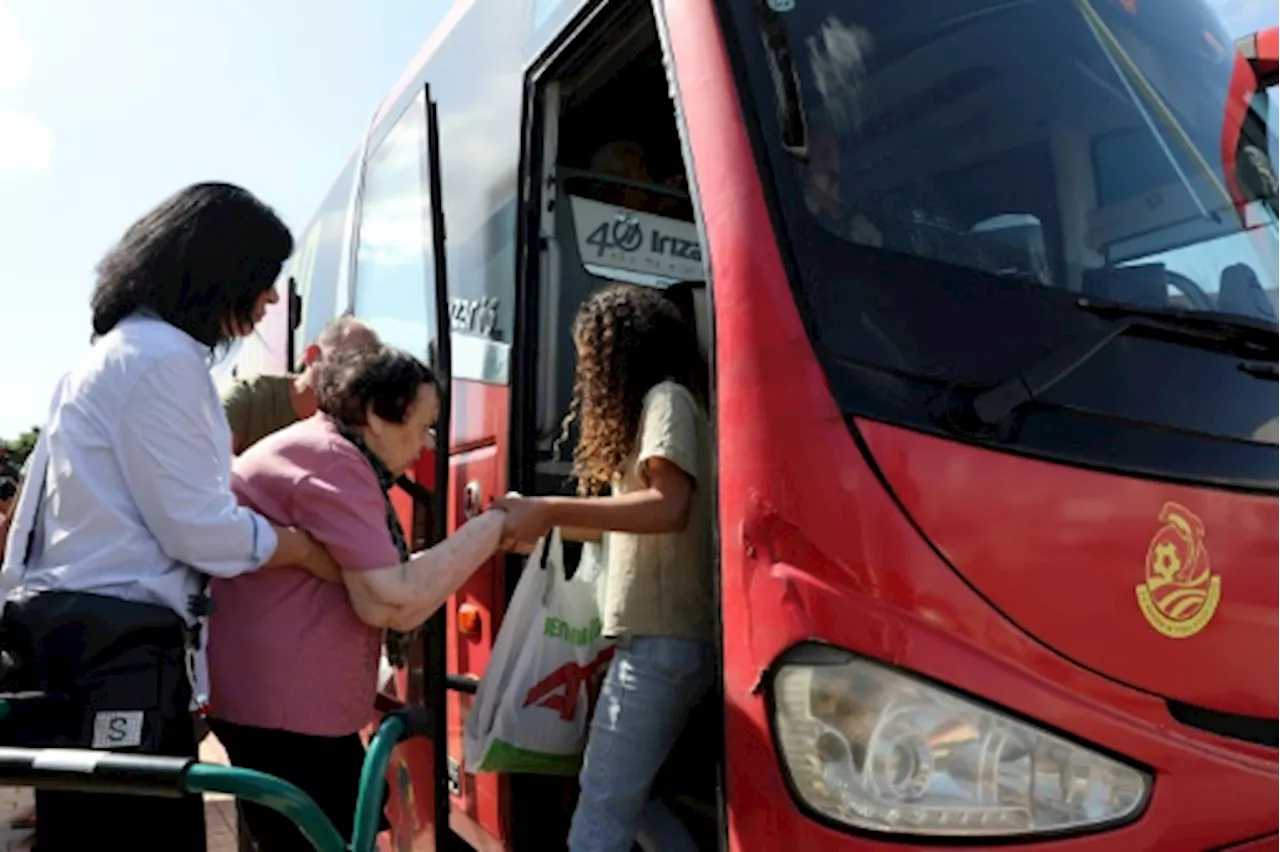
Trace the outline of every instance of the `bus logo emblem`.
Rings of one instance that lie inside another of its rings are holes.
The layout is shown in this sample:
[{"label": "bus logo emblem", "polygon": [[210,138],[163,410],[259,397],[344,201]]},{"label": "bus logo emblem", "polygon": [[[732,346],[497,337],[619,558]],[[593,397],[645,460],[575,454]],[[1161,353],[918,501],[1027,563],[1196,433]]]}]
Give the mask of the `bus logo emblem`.
[{"label": "bus logo emblem", "polygon": [[1185,639],[1199,633],[1213,618],[1221,596],[1221,577],[1211,572],[1209,554],[1204,545],[1204,526],[1200,518],[1185,507],[1175,502],[1166,502],[1158,516],[1162,526],[1151,539],[1146,556],[1145,579],[1135,590],[1140,610],[1150,625],[1161,634],[1171,639]]}]

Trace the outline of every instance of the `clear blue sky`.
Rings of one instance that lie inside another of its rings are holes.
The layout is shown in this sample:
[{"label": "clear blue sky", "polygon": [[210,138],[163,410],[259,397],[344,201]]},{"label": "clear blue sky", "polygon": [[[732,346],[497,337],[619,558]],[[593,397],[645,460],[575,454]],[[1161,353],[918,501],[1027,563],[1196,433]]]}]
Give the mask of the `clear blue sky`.
[{"label": "clear blue sky", "polygon": [[306,223],[386,91],[391,89],[451,0],[0,0],[0,438],[11,438],[42,420],[55,381],[85,352],[90,325],[87,305],[95,263],[131,222],[167,194],[193,181],[216,178],[242,184],[273,205],[297,233]]},{"label": "clear blue sky", "polygon": [[[42,420],[53,384],[85,351],[89,328],[87,302],[96,261],[130,222],[171,191],[196,180],[221,179],[243,184],[275,206],[295,231],[304,225],[383,94],[395,82],[451,0],[0,0],[0,437],[10,438]],[[1209,0],[1220,9],[1233,36],[1277,23],[1277,0]]]}]

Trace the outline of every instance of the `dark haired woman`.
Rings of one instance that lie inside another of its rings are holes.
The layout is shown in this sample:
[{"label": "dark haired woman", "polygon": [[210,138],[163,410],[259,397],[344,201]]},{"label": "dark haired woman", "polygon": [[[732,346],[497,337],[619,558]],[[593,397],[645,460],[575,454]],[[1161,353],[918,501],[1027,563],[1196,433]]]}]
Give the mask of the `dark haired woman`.
[{"label": "dark haired woman", "polygon": [[[496,550],[503,524],[500,510],[476,517],[439,545],[411,557],[387,490],[433,443],[440,401],[435,378],[426,366],[402,351],[382,347],[338,352],[327,358],[316,389],[320,413],[262,439],[235,460],[233,486],[241,501],[281,524],[295,524],[323,543],[341,565],[343,585],[325,583],[302,572],[264,572],[214,582],[215,613],[211,624],[212,726],[233,764],[284,777],[310,794],[344,835],[350,838],[364,751],[358,732],[373,719],[382,629],[410,630],[422,623]],[[270,809],[245,803],[243,814],[260,852],[312,848],[293,824]]]},{"label": "dark haired woman", "polygon": [[[239,506],[230,488],[230,434],[208,366],[213,355],[252,330],[276,295],[272,285],[293,248],[289,231],[274,213],[246,190],[228,184],[197,184],[170,197],[130,227],[100,264],[92,300],[93,348],[60,383],[11,527],[2,578],[7,594],[3,623],[5,649],[18,663],[6,678],[6,688],[38,689],[65,701],[66,712],[48,712],[41,727],[7,734],[21,743],[196,756],[190,706],[202,703],[204,587],[207,577],[225,577],[283,565],[337,578],[336,565],[308,535]],[[42,850],[127,849],[201,850],[205,848],[204,812],[199,798],[162,799],[39,791],[36,847]]]},{"label": "dark haired woman", "polygon": [[[617,283],[594,293],[582,306],[572,329],[578,358],[572,411],[580,420],[581,437],[573,460],[581,497],[507,497],[494,504],[508,510],[505,539],[530,543],[556,526],[608,532],[604,633],[619,640],[593,716],[580,782],[581,793],[569,836],[570,852],[630,852],[633,842],[665,852],[697,848],[681,824],[650,792],[653,780],[681,731],[689,711],[713,680],[713,600],[711,590],[711,456],[704,387],[705,370],[695,334],[672,301],[656,290]],[[612,496],[596,496],[608,485]]]}]

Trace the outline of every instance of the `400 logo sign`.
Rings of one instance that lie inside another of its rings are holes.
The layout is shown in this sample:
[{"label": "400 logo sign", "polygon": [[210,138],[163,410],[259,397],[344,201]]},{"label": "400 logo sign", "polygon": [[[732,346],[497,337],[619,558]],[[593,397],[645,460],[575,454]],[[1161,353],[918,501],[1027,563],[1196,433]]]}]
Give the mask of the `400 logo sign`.
[{"label": "400 logo sign", "polygon": [[694,223],[607,204],[582,197],[570,196],[580,259],[590,273],[607,277],[609,270],[620,270],[678,280],[697,280],[703,278],[702,249]]},{"label": "400 logo sign", "polygon": [[619,250],[625,252],[635,252],[644,245],[644,231],[639,221],[629,216],[619,216],[614,221],[601,223],[586,237],[586,243],[597,249],[597,257],[603,256],[608,250]]}]

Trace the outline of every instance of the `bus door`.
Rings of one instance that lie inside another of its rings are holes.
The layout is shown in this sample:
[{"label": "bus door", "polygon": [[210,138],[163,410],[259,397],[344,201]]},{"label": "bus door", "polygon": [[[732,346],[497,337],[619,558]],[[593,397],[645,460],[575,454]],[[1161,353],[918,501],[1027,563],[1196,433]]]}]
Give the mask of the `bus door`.
[{"label": "bus door", "polygon": [[[453,417],[452,346],[447,273],[446,240],[440,164],[438,111],[428,84],[424,84],[422,100],[426,123],[426,173],[430,203],[431,259],[435,284],[433,310],[435,320],[434,341],[428,341],[428,363],[439,379],[442,392],[437,431],[436,449],[430,456],[436,498],[430,520],[431,544],[443,541],[448,531],[450,497],[457,492],[450,478],[454,430]],[[427,624],[423,644],[425,680],[422,699],[430,709],[433,722],[431,737],[431,768],[429,776],[418,778],[419,786],[430,786],[432,838],[435,851],[465,848],[450,826],[452,775],[449,765],[447,700],[449,604],[445,604]]]},{"label": "bus door", "polygon": [[[373,327],[386,344],[402,348],[427,362],[441,384],[441,405],[434,450],[427,450],[391,494],[413,552],[429,547],[445,538],[449,518],[452,391],[452,351],[448,323],[445,247],[436,109],[428,84],[398,116],[375,129],[366,146],[355,216],[354,249],[350,254],[353,312]],[[389,849],[455,849],[457,841],[449,827],[449,775],[447,770],[446,675],[446,606],[425,625],[420,638],[408,644],[403,662],[384,659],[379,678],[378,708],[382,713],[406,704],[427,707],[432,723],[429,736],[409,740],[396,748],[388,769],[388,813],[392,826]]]},{"label": "bus door", "polygon": [[[665,291],[692,322],[706,351],[711,343],[710,310],[700,236],[672,100],[667,60],[650,3],[632,1],[595,4],[580,28],[527,72],[523,173],[524,242],[520,269],[511,426],[512,486],[526,494],[569,495],[577,492],[571,476],[574,451],[580,434],[572,413],[576,366],[572,326],[581,304],[601,288],[618,281]],[[718,849],[720,830],[716,775],[722,751],[720,694],[714,689],[694,711],[652,788],[704,849]],[[507,814],[509,848],[518,852],[564,847],[578,795],[576,778],[510,775]],[[584,551],[584,542],[564,541],[565,570],[575,572]],[[524,565],[513,559],[505,588],[515,590]]]}]

